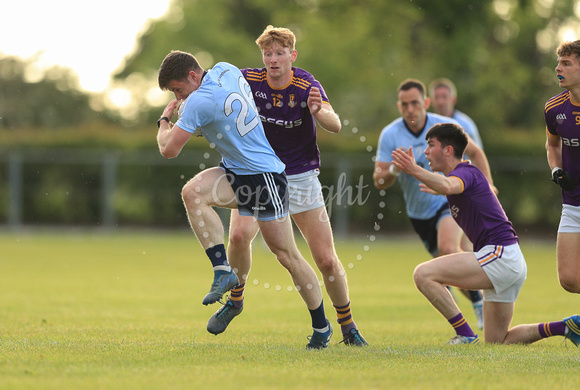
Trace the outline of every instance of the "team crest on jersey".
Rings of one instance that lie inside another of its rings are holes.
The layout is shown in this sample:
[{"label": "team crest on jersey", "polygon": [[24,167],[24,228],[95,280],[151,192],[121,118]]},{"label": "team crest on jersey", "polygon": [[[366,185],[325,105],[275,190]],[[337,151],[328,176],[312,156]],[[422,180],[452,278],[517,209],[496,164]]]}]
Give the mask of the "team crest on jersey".
[{"label": "team crest on jersey", "polygon": [[558,121],[562,121],[567,119],[565,114],[563,112],[562,114],[558,114],[556,117],[557,122]]},{"label": "team crest on jersey", "polygon": [[297,104],[295,100],[295,96],[294,94],[290,94],[289,96],[290,100],[288,104],[290,108],[294,108],[296,105]]}]

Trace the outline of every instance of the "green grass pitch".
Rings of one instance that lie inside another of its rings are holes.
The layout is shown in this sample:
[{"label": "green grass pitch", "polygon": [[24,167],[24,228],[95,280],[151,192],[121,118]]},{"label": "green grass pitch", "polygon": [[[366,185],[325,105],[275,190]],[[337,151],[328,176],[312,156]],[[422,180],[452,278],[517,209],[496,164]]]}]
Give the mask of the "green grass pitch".
[{"label": "green grass pitch", "polygon": [[[210,265],[192,232],[150,232],[113,233],[0,233],[0,389],[209,389],[213,388],[290,389],[410,389],[522,389],[576,386],[580,369],[580,350],[559,336],[526,346],[479,345],[475,346],[445,346],[454,332],[413,286],[412,271],[417,264],[429,258],[417,238],[380,235],[372,242],[364,238],[337,241],[337,251],[347,271],[354,319],[371,346],[362,350],[338,344],[341,338],[332,304],[324,291],[326,314],[336,327],[329,349],[318,351],[305,351],[306,338],[311,332],[309,315],[288,275],[258,239],[254,246],[254,263],[245,295],[245,309],[225,333],[215,337],[205,330],[206,321],[219,306],[204,307],[200,302],[209,288],[212,277]],[[528,278],[517,302],[513,324],[557,321],[580,310],[580,297],[565,292],[557,283],[554,242],[522,237],[522,247],[528,262]],[[474,327],[474,316],[467,299],[458,295],[458,304]],[[309,259],[308,249],[299,241],[303,254]]]}]

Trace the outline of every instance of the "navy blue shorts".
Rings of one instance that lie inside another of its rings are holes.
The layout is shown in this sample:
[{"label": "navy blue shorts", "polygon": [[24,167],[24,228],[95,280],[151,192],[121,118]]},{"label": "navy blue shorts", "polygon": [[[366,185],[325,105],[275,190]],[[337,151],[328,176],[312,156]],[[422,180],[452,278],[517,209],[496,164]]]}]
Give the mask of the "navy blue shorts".
[{"label": "navy blue shorts", "polygon": [[221,168],[225,170],[227,178],[234,191],[240,215],[252,216],[261,221],[268,221],[282,218],[288,215],[289,211],[289,203],[287,193],[287,181],[285,173],[274,173],[270,172],[252,175],[238,175],[220,164]]},{"label": "navy blue shorts", "polygon": [[415,231],[419,236],[425,247],[433,257],[437,257],[439,250],[437,240],[437,228],[439,220],[444,216],[450,215],[450,212],[448,204],[446,204],[438,210],[435,216],[427,220],[410,218],[411,223]]}]

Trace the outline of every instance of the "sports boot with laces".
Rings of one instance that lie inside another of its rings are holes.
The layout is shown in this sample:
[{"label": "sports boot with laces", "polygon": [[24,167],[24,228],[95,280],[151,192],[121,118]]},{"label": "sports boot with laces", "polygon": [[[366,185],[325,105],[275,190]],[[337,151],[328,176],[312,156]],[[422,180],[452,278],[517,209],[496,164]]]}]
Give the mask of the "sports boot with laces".
[{"label": "sports boot with laces", "polygon": [[216,302],[221,299],[223,295],[234,287],[239,284],[238,276],[231,270],[229,271],[216,271],[214,274],[214,279],[213,283],[209,292],[203,299],[202,304],[205,305],[212,304]]},{"label": "sports boot with laces", "polygon": [[207,327],[208,332],[217,335],[225,331],[230,322],[238,315],[243,311],[243,306],[236,307],[231,300],[228,300],[225,305],[218,309],[214,315],[208,320]]},{"label": "sports boot with laces", "polygon": [[575,315],[568,317],[563,320],[566,325],[567,329],[565,336],[565,338],[570,340],[574,345],[578,346],[580,343],[580,315]]},{"label": "sports boot with laces", "polygon": [[312,336],[308,336],[309,342],[306,346],[307,349],[322,349],[327,347],[331,337],[333,333],[333,329],[331,324],[327,321],[328,330],[325,332],[320,332],[314,331]]},{"label": "sports boot with laces", "polygon": [[343,343],[349,346],[356,346],[360,347],[367,346],[369,345],[367,341],[366,341],[358,329],[354,328],[347,332],[349,333],[343,335],[343,340],[340,342]]},{"label": "sports boot with laces", "polygon": [[449,340],[447,344],[453,345],[466,344],[479,344],[480,340],[477,334],[473,337],[463,336],[461,335],[457,335]]}]

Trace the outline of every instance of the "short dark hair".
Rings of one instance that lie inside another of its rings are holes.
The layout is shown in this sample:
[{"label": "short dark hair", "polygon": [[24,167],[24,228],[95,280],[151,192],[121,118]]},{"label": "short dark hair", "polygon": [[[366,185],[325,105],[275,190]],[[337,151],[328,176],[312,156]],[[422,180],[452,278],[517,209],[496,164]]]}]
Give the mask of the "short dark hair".
[{"label": "short dark hair", "polygon": [[160,66],[158,73],[158,82],[160,89],[164,90],[168,89],[168,86],[171,81],[185,79],[190,71],[200,72],[202,69],[197,60],[192,54],[186,52],[174,50],[169,53],[164,59]]},{"label": "short dark hair", "polygon": [[404,81],[399,85],[397,89],[397,94],[401,91],[406,91],[411,89],[413,88],[417,88],[425,100],[426,98],[426,89],[424,84],[420,81],[416,79],[407,79]]},{"label": "short dark hair", "polygon": [[463,155],[468,144],[468,137],[462,127],[453,123],[438,123],[431,127],[424,138],[428,141],[433,138],[437,139],[441,144],[443,146],[452,146],[454,150],[454,156],[459,159],[462,159]]}]

